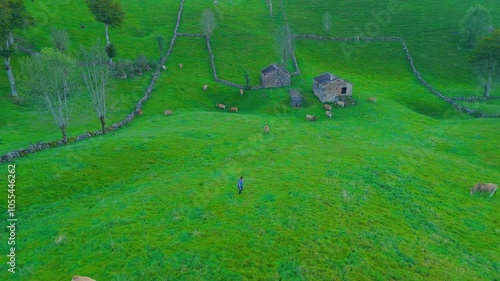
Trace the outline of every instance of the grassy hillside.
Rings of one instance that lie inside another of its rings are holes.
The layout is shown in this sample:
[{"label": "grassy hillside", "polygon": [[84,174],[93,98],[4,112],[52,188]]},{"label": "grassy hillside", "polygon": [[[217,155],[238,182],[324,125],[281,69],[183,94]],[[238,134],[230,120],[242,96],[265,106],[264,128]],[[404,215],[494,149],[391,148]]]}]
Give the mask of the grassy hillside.
[{"label": "grassy hillside", "polygon": [[[378,42],[355,46],[359,50],[350,56],[343,54],[341,43],[299,39],[294,44],[302,75],[293,78],[293,87],[301,89],[306,103],[302,109],[290,108],[287,88],[247,91],[241,97],[237,89],[214,83],[204,39],[179,37],[142,116],[116,132],[16,159],[17,236],[16,240],[17,274],[1,270],[0,280],[68,280],[74,275],[88,275],[97,280],[498,280],[500,274],[498,234],[498,195],[468,194],[475,182],[498,182],[500,178],[499,122],[495,119],[475,119],[459,112],[427,91],[411,73],[400,43]],[[274,30],[284,22],[280,4],[274,2],[275,16],[269,19],[265,1],[186,1],[180,29],[181,33],[199,33],[199,18],[204,8],[214,9],[219,23],[211,41],[220,78],[243,84],[245,68],[250,72],[252,85],[258,83],[260,69],[279,59],[274,49]],[[465,96],[476,86],[464,49],[458,49],[459,43],[454,34],[457,22],[473,1],[456,2],[401,3],[402,11],[380,30],[380,36],[400,36],[407,41],[420,73],[445,94]],[[123,2],[127,17],[123,27],[112,30],[112,41],[116,42],[121,59],[132,59],[140,52],[155,60],[159,55],[155,36],[172,37],[179,1]],[[370,0],[327,4],[323,1],[283,1],[287,19],[295,33],[325,34],[321,27],[321,16],[328,10],[333,18],[332,36],[352,36],[374,18],[372,13],[385,10],[388,4]],[[60,138],[47,112],[26,103],[17,105],[7,98],[0,100],[0,151],[5,152],[37,142]],[[48,44],[45,33],[51,25],[68,28],[76,42],[71,46],[87,45],[104,32],[81,3],[52,0],[48,4],[28,3],[37,18],[47,18],[47,24],[25,32],[38,48]],[[321,104],[311,91],[313,77],[327,70],[353,82],[356,105],[335,110],[332,119],[326,119]],[[146,88],[151,77],[147,76],[118,82],[110,96],[110,123],[127,116]],[[99,129],[99,123],[88,110],[78,109],[70,129],[70,136]],[[238,114],[221,111],[215,108],[216,102],[241,108]],[[494,1],[483,1],[497,24],[500,18]],[[476,105],[492,113],[499,112],[499,102]],[[241,175],[245,177],[245,190],[238,196],[235,182]],[[304,114],[317,114],[318,122],[305,122]],[[7,245],[3,243],[1,263],[6,264]],[[262,126],[270,125],[270,135],[263,135]],[[173,116],[163,117],[164,109],[173,109]],[[377,96],[377,104],[367,103],[367,97]],[[8,87],[0,73],[0,90]],[[5,227],[1,238],[6,241],[9,233]],[[7,164],[1,164],[2,174],[7,175]],[[48,9],[38,9],[36,5],[47,5]],[[200,90],[207,83],[207,93]]]}]

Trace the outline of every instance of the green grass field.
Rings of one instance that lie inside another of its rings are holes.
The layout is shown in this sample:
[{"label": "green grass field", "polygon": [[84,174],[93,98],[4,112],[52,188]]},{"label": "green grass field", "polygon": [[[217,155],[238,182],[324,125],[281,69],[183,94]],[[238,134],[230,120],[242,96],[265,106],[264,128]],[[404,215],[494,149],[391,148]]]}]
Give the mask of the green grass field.
[{"label": "green grass field", "polygon": [[[356,51],[347,57],[340,42],[298,39],[293,43],[302,75],[293,78],[293,87],[301,89],[305,99],[304,108],[291,109],[287,88],[247,91],[241,97],[237,89],[214,83],[204,39],[179,37],[141,117],[120,129],[105,135],[43,151],[0,165],[4,181],[2,208],[6,210],[8,164],[16,164],[16,274],[7,271],[9,229],[3,228],[0,245],[0,280],[70,280],[74,274],[102,280],[500,280],[498,195],[468,194],[475,182],[500,182],[500,120],[476,118],[460,113],[424,88],[412,74],[400,42],[373,42],[354,45]],[[445,96],[476,96],[478,82],[468,61],[469,51],[462,46],[456,32],[459,19],[475,1],[422,1],[418,2],[362,0],[343,2],[283,0],[286,17],[294,33],[354,37],[393,3],[401,9],[381,26],[377,36],[398,36],[405,39],[422,76]],[[274,15],[271,19],[264,1],[186,1],[179,33],[200,33],[200,14],[209,7],[216,13],[218,24],[211,39],[219,78],[244,84],[245,69],[249,71],[251,84],[259,84],[259,71],[279,59],[275,49],[274,31],[284,22],[281,4],[274,0]],[[111,39],[117,46],[119,59],[133,59],[140,54],[157,61],[160,55],[155,38],[160,35],[171,41],[180,1],[168,0],[121,1],[127,15],[123,27],[111,29]],[[22,34],[38,48],[49,46],[48,31],[51,26],[68,29],[72,38],[71,53],[105,35],[103,25],[96,23],[82,2],[52,0],[45,3],[25,2],[39,23]],[[25,102],[18,104],[8,97],[6,73],[0,71],[0,154],[27,146],[31,143],[62,138],[48,112]],[[333,119],[327,119],[320,103],[312,92],[312,78],[328,70],[353,83],[354,106],[333,109]],[[151,78],[150,74],[135,79],[118,81],[109,97],[109,125],[126,117],[144,93]],[[99,122],[90,109],[76,108],[68,132],[70,137],[99,129]],[[499,100],[466,105],[495,115],[500,112]],[[483,0],[481,4],[489,9],[496,28],[500,26],[500,14],[495,0]],[[333,27],[329,34],[322,30],[321,19],[326,11],[332,15]],[[216,102],[239,107],[239,114],[217,110]],[[235,185],[239,176],[245,176],[245,189],[240,196]],[[319,116],[317,122],[304,122],[305,113]],[[13,58],[14,71],[19,72],[20,53]],[[173,116],[163,117],[164,109],[173,109]],[[365,100],[374,95],[378,100],[375,105]],[[22,95],[23,81],[21,74],[17,81]],[[272,129],[268,135],[262,133],[266,124]],[[207,82],[207,93],[200,88]]]}]

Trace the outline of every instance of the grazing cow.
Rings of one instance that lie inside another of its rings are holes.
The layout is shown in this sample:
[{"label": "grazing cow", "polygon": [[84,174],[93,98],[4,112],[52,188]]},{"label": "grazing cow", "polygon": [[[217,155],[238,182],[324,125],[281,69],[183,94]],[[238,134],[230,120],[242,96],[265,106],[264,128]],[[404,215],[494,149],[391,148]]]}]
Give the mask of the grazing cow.
[{"label": "grazing cow", "polygon": [[306,119],[304,120],[309,121],[315,121],[318,119],[313,115],[306,115]]},{"label": "grazing cow", "polygon": [[172,110],[165,110],[164,112],[164,116],[171,116],[172,114]]},{"label": "grazing cow", "polygon": [[378,100],[374,97],[371,97],[366,100],[369,102],[376,103],[377,101]]},{"label": "grazing cow", "polygon": [[327,104],[323,104],[323,109],[330,110],[331,111],[332,110],[332,106]]},{"label": "grazing cow", "polygon": [[216,104],[216,106],[217,108],[225,110],[225,107],[227,107],[223,104]]},{"label": "grazing cow", "polygon": [[240,89],[240,95],[242,96],[244,94],[244,90],[242,89]]},{"label": "grazing cow", "polygon": [[137,114],[141,116],[143,115],[143,110],[141,108],[137,108],[139,109],[136,109]]},{"label": "grazing cow", "polygon": [[471,189],[470,193],[472,194],[476,192],[476,191],[480,191],[481,195],[482,193],[483,192],[490,192],[490,197],[491,197],[496,193],[497,189],[497,184],[489,183],[478,183]]},{"label": "grazing cow", "polygon": [[238,107],[231,107],[230,110],[230,112],[234,112],[238,113]]},{"label": "grazing cow", "polygon": [[182,69],[183,67],[183,65],[181,64],[179,64],[179,68]]},{"label": "grazing cow", "polygon": [[337,101],[336,103],[339,107],[343,108],[345,104],[343,101]]},{"label": "grazing cow", "polygon": [[97,281],[89,277],[83,276],[75,276],[77,275],[73,276],[72,281]]},{"label": "grazing cow", "polygon": [[203,86],[203,91],[206,91],[208,87],[208,85],[206,84],[204,85]]},{"label": "grazing cow", "polygon": [[332,111],[326,111],[326,116],[328,116],[331,120],[332,116]]},{"label": "grazing cow", "polygon": [[164,65],[162,65],[162,69],[165,70],[168,68]]},{"label": "grazing cow", "polygon": [[264,126],[264,133],[267,134],[268,134],[270,129],[269,126],[265,125],[267,126]]}]

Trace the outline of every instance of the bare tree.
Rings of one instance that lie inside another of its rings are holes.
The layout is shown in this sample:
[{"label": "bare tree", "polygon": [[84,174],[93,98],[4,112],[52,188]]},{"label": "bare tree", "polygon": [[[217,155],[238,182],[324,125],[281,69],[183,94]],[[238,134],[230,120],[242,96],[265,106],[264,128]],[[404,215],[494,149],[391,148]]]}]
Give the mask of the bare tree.
[{"label": "bare tree", "polygon": [[70,92],[76,88],[77,82],[75,75],[76,65],[74,61],[62,53],[51,49],[43,49],[41,52],[24,60],[22,63],[23,72],[26,74],[28,87],[35,96],[41,98],[50,110],[54,118],[56,124],[61,131],[63,138],[63,142],[67,143],[67,136],[66,131],[70,118],[70,109],[69,100]]},{"label": "bare tree", "polygon": [[215,15],[213,11],[206,9],[203,13],[201,19],[201,26],[203,34],[204,34],[209,40],[216,26],[216,22]]},{"label": "bare tree", "polygon": [[495,78],[500,71],[500,30],[497,30],[492,33],[481,40],[478,45],[473,52],[471,61],[474,65],[482,85],[484,88],[484,96],[489,97],[492,88],[493,82]]},{"label": "bare tree", "polygon": [[68,49],[70,41],[69,40],[69,35],[67,30],[54,28],[50,28],[50,38],[56,49],[63,53]]},{"label": "bare tree", "polygon": [[278,55],[280,59],[282,62],[284,68],[286,68],[287,64],[288,58],[290,58],[293,51],[292,40],[292,35],[290,27],[286,24],[286,25],[281,26],[277,29],[276,34],[276,44]]},{"label": "bare tree", "polygon": [[491,17],[489,11],[484,7],[480,5],[476,5],[468,9],[466,13],[460,23],[460,30],[463,38],[468,48],[473,48],[479,40],[491,31]]},{"label": "bare tree", "polygon": [[157,41],[160,52],[160,58],[163,57],[165,50],[165,43],[166,45],[165,37],[161,36],[157,36]]},{"label": "bare tree", "polygon": [[326,12],[323,16],[323,25],[325,32],[329,33],[331,29],[332,23],[332,21],[331,16],[329,12]]},{"label": "bare tree", "polygon": [[107,91],[109,90],[112,79],[111,78],[111,70],[109,65],[107,62],[107,57],[100,42],[97,42],[94,46],[89,49],[81,49],[81,65],[80,72],[84,81],[89,94],[101,124],[101,129],[103,134],[105,133],[106,103]]},{"label": "bare tree", "polygon": [[13,49],[11,49],[10,45],[6,39],[6,47],[4,48],[0,47],[0,55],[4,58],[5,68],[9,82],[10,85],[11,91],[10,95],[14,97],[18,96],[16,84],[14,75],[12,71],[11,64],[11,57],[13,53]]},{"label": "bare tree", "polygon": [[266,2],[269,8],[269,16],[272,17],[273,13],[273,11],[272,0],[266,0]]},{"label": "bare tree", "polygon": [[246,89],[250,89],[250,77],[249,72],[247,68],[245,68],[245,84],[246,82],[245,87]]},{"label": "bare tree", "polygon": [[498,72],[499,65],[498,61],[494,60],[486,59],[486,58],[474,62],[474,66],[477,77],[480,83],[484,90],[483,93],[485,97],[489,97],[492,89],[495,75],[496,72]]},{"label": "bare tree", "polygon": [[14,0],[6,1],[2,0],[0,3],[0,42],[4,42],[6,44],[0,43],[0,55],[4,58],[5,68],[8,77],[11,90],[10,95],[16,97],[18,96],[14,75],[11,66],[11,57],[15,50],[13,31],[17,29],[21,29],[33,24],[33,19],[26,9],[22,0]]}]

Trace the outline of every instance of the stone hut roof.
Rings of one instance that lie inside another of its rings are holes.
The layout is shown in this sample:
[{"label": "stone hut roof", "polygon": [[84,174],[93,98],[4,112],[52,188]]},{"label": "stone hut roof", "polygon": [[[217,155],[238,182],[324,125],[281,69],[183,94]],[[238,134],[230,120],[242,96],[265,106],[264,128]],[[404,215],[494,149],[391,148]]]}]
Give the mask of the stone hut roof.
[{"label": "stone hut roof", "polygon": [[321,84],[325,84],[326,83],[331,82],[339,78],[339,77],[336,76],[328,72],[326,72],[314,78],[315,81]]},{"label": "stone hut roof", "polygon": [[279,69],[283,71],[286,71],[281,67],[277,66],[276,64],[273,64],[269,66],[262,70],[261,73],[264,75],[266,75],[270,73]]},{"label": "stone hut roof", "polygon": [[301,96],[300,94],[300,90],[296,89],[289,89],[289,92],[290,96]]}]

